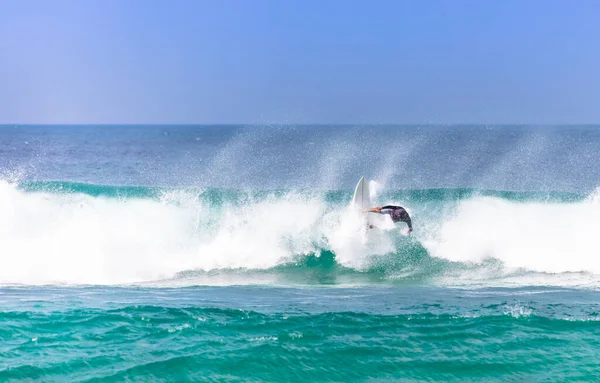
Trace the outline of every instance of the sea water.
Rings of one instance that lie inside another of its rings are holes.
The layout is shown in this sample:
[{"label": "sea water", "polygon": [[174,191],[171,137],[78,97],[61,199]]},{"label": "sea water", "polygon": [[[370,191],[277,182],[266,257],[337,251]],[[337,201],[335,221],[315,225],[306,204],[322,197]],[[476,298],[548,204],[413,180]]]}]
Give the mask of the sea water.
[{"label": "sea water", "polygon": [[[0,131],[0,381],[249,381],[594,381],[600,379],[600,237],[597,233],[600,216],[600,126],[1,126]],[[369,181],[374,204],[400,204],[410,211],[416,231],[407,237],[403,226],[386,225],[365,235],[360,216],[347,208],[356,182],[363,174]]]}]

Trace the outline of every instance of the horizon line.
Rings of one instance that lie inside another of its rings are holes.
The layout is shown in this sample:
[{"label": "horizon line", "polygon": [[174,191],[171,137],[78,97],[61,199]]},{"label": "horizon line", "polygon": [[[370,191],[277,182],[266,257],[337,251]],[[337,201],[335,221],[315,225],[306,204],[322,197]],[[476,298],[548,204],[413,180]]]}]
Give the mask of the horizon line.
[{"label": "horizon line", "polygon": [[106,123],[4,123],[0,122],[0,127],[15,127],[38,126],[91,126],[134,126],[138,127],[143,126],[152,126],[156,127],[163,126],[197,126],[208,127],[212,126],[216,127],[241,126],[253,126],[257,127],[278,126],[319,126],[344,127],[351,126],[358,127],[363,126],[367,127],[384,126],[462,126],[535,126],[539,127],[556,126],[600,126],[600,122],[587,123],[525,123],[521,122],[507,123],[492,123],[488,122],[484,123],[471,122],[459,123],[321,123],[223,123],[170,123],[166,122],[162,123],[120,123],[116,122]]}]

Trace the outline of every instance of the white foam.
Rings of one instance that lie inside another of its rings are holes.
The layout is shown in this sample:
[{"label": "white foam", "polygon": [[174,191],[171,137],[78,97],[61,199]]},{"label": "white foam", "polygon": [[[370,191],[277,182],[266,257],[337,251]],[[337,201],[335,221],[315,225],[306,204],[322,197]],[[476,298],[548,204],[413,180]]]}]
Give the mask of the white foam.
[{"label": "white foam", "polygon": [[[83,194],[59,194],[39,192],[25,192],[5,181],[0,181],[0,283],[34,284],[55,283],[84,284],[120,284],[157,281],[174,277],[178,272],[193,270],[242,269],[266,269],[295,259],[298,254],[318,254],[322,248],[333,251],[339,264],[360,270],[368,267],[371,256],[396,252],[393,234],[398,228],[388,221],[380,222],[380,230],[365,230],[363,216],[344,204],[335,206],[325,202],[321,196],[291,193],[241,202],[232,201],[218,207],[203,203],[199,195],[184,191],[165,192],[159,199],[122,199],[95,197]],[[468,268],[467,280],[488,283],[498,277],[509,278],[511,283],[533,283],[539,279],[554,284],[576,284],[581,281],[579,271],[594,278],[583,278],[585,283],[597,285],[596,275],[600,275],[600,236],[596,233],[600,218],[600,205],[595,194],[578,203],[523,203],[488,197],[478,197],[460,202],[448,216],[419,223],[416,234],[432,256],[458,262],[483,264],[484,267]],[[483,262],[490,257],[502,261],[489,267]],[[545,274],[513,272],[516,268]],[[560,281],[546,273],[554,273]]]},{"label": "white foam", "polygon": [[523,203],[488,197],[477,197],[460,203],[455,211],[434,230],[428,234],[425,244],[431,255],[453,261],[480,263],[489,258],[494,258],[503,262],[505,267],[518,268],[547,273],[578,272],[600,273],[600,235],[598,235],[598,223],[600,223],[600,204],[595,203],[593,198],[579,203],[547,203],[527,202]]},{"label": "white foam", "polygon": [[12,184],[0,180],[0,284],[14,283],[29,284],[61,283],[78,284],[118,284],[151,281],[172,277],[178,272],[190,270],[209,270],[229,268],[264,269],[292,260],[296,254],[318,253],[323,248],[333,250],[340,264],[352,267],[363,267],[369,255],[393,250],[389,241],[379,238],[366,245],[360,241],[361,220],[350,210],[327,207],[320,197],[310,197],[293,194],[219,207],[205,206],[197,196],[183,191],[167,192],[159,200],[141,199],[121,199],[94,197],[83,194],[58,194],[21,191]]},{"label": "white foam", "polygon": [[123,283],[167,276],[178,270],[181,259],[189,250],[187,241],[194,229],[190,224],[194,217],[194,211],[174,205],[146,200],[121,200],[96,198],[85,195],[59,195],[43,193],[26,193],[5,182],[0,181],[0,282],[5,283]]}]

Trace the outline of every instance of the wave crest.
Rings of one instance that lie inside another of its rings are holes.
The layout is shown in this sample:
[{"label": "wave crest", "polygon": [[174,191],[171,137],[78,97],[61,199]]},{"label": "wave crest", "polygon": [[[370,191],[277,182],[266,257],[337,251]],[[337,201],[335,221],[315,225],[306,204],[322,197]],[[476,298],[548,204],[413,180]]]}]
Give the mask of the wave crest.
[{"label": "wave crest", "polygon": [[525,193],[485,192],[463,189],[450,190],[380,191],[374,203],[390,202],[402,204],[410,208],[416,228],[414,237],[406,238],[389,222],[380,224],[382,229],[365,232],[360,215],[347,209],[350,193],[341,191],[247,191],[220,189],[170,189],[135,187],[118,187],[57,182],[43,182],[19,184],[0,181],[0,284],[39,284],[58,283],[81,284],[115,284],[163,282],[176,284],[203,283],[401,283],[417,281],[427,283],[495,283],[499,280],[554,284],[597,283],[600,267],[596,256],[600,250],[600,242],[594,230],[600,220],[600,206],[593,196],[552,195],[547,198]]}]

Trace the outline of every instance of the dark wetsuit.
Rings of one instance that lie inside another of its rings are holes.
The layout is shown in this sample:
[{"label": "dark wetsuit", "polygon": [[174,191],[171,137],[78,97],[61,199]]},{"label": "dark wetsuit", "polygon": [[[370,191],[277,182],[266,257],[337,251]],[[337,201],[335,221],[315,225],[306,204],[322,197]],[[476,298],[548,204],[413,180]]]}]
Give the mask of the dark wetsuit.
[{"label": "dark wetsuit", "polygon": [[391,218],[394,223],[401,222],[406,222],[410,231],[413,229],[411,219],[407,211],[401,206],[388,205],[381,208],[381,214],[388,214]]}]

